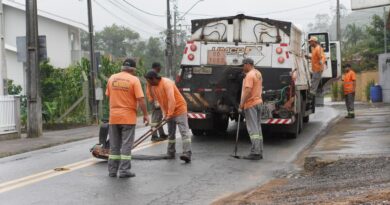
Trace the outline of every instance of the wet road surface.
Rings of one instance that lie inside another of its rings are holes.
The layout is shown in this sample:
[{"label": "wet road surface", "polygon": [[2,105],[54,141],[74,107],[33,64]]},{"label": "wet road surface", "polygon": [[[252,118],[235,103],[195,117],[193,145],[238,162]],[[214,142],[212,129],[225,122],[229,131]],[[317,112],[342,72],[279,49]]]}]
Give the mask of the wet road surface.
[{"label": "wet road surface", "polygon": [[[208,204],[217,199],[232,193],[258,186],[270,180],[276,170],[287,170],[296,167],[292,162],[303,149],[311,144],[319,133],[325,129],[329,122],[337,117],[338,111],[328,107],[316,109],[317,113],[311,116],[311,120],[297,139],[287,139],[272,133],[266,137],[264,148],[264,159],[260,161],[248,161],[236,159],[229,156],[233,152],[235,136],[234,128],[237,124],[232,123],[229,132],[223,135],[213,136],[198,136],[192,138],[193,160],[191,164],[184,164],[177,158],[173,160],[145,161],[133,160],[132,165],[132,171],[138,176],[130,179],[123,179],[111,178],[107,176],[107,165],[104,161],[92,159],[88,149],[96,143],[97,139],[91,139],[22,154],[0,159],[0,204],[160,204]],[[151,144],[146,144],[136,150],[133,154],[162,154],[166,152],[166,142]],[[241,135],[239,146],[239,155],[248,155],[250,145],[248,137]],[[145,132],[147,128],[141,128],[135,132],[138,137]],[[59,167],[66,167],[63,171],[56,172],[52,170]],[[177,152],[181,152],[181,143],[178,139]]]}]

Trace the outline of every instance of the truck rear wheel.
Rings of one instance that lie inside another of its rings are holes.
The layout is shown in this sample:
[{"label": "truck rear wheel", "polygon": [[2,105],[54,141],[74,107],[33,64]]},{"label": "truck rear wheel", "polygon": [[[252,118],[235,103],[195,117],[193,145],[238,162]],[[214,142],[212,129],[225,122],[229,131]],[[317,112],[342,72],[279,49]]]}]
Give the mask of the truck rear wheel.
[{"label": "truck rear wheel", "polygon": [[301,111],[299,115],[299,132],[300,134],[303,130],[303,118],[305,114],[306,103],[305,99],[304,101],[302,96],[301,94],[301,100],[302,98],[301,105]]},{"label": "truck rear wheel", "polygon": [[228,116],[222,114],[218,114],[217,116],[216,114],[213,120],[214,124],[214,131],[221,132],[226,132],[227,128],[228,128],[229,120]]},{"label": "truck rear wheel", "polygon": [[303,121],[304,123],[308,123],[309,121],[309,115],[304,117],[303,116]]},{"label": "truck rear wheel", "polygon": [[299,134],[300,122],[299,117],[300,119],[300,114],[296,114],[295,116],[295,120],[296,119],[294,123],[290,125],[291,127],[290,126],[290,131],[291,132],[287,133],[289,138],[293,139],[297,138]]},{"label": "truck rear wheel", "polygon": [[196,129],[191,129],[191,130],[193,134],[193,135],[198,136],[199,136],[203,135],[205,131],[204,130]]}]

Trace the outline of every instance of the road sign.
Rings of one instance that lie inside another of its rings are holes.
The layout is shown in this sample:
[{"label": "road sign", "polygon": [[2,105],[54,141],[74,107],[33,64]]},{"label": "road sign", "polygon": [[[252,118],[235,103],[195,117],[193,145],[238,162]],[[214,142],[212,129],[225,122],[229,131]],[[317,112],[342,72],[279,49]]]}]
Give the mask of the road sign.
[{"label": "road sign", "polygon": [[[20,62],[26,62],[27,60],[26,38],[25,36],[18,36],[20,37],[16,37],[17,51],[17,61]],[[39,56],[39,61],[47,60],[46,36],[45,35],[41,35],[40,37],[39,35],[39,51],[38,58]]]},{"label": "road sign", "polygon": [[372,8],[386,6],[390,5],[390,0],[351,0],[351,6],[352,10],[358,10]]}]

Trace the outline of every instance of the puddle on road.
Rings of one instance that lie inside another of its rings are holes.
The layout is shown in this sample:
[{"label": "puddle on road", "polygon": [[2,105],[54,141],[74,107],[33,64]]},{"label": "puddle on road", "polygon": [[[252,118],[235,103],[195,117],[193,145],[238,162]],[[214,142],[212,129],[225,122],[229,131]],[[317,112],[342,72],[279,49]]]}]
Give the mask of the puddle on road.
[{"label": "puddle on road", "polygon": [[376,111],[374,112],[364,112],[364,115],[360,114],[354,119],[344,119],[333,127],[328,134],[317,146],[313,151],[322,154],[328,153],[337,154],[379,154],[390,153],[390,144],[389,140],[390,134],[390,113]]}]

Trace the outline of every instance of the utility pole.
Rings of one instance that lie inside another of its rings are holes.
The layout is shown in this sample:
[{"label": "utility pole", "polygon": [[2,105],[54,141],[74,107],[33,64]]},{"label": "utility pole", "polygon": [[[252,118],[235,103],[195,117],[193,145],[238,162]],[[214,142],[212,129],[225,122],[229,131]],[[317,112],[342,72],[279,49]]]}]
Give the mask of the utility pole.
[{"label": "utility pole", "polygon": [[166,57],[167,55],[166,64],[166,75],[171,78],[173,77],[171,75],[173,62],[172,55],[173,57],[172,37],[171,19],[170,8],[170,0],[167,0],[167,30],[166,49]]},{"label": "utility pole", "polygon": [[40,93],[40,77],[39,60],[38,53],[39,55],[38,38],[37,5],[37,0],[26,0],[26,20],[27,58],[27,81],[28,111],[27,133],[27,137],[31,138],[38,137],[42,135],[42,109]]},{"label": "utility pole", "polygon": [[387,25],[386,27],[387,23],[386,12],[386,7],[384,6],[383,8],[384,12],[383,16],[384,22],[384,53],[387,53]]},{"label": "utility pole", "polygon": [[98,123],[98,113],[95,89],[96,83],[96,71],[97,73],[96,66],[96,62],[94,50],[94,43],[93,26],[92,7],[91,0],[87,0],[88,6],[88,16],[89,36],[89,41],[90,51],[89,49],[90,55],[90,89],[92,93],[90,100],[90,104],[92,107],[92,120],[96,123]]},{"label": "utility pole", "polygon": [[341,45],[341,32],[340,17],[340,0],[337,0],[337,13],[336,11],[337,15],[337,29],[336,27],[337,31],[337,39],[340,43]]},{"label": "utility pole", "polygon": [[4,17],[2,0],[0,0],[0,95],[6,95],[7,93],[7,80],[6,82],[7,76],[7,72],[5,54],[5,42],[4,35],[5,31],[4,22]]},{"label": "utility pole", "polygon": [[173,64],[171,74],[171,75],[174,79],[176,75],[177,61],[177,34],[177,20],[178,16],[177,7],[176,1],[174,1],[174,30],[173,39]]}]

